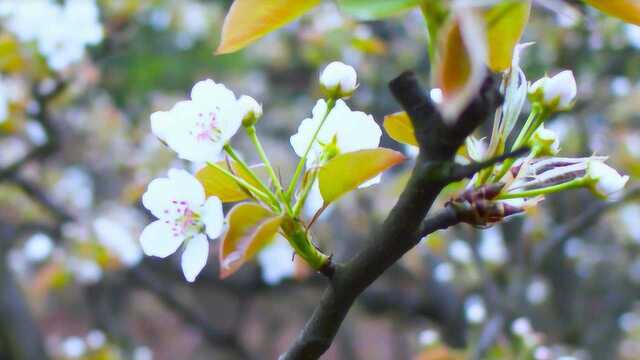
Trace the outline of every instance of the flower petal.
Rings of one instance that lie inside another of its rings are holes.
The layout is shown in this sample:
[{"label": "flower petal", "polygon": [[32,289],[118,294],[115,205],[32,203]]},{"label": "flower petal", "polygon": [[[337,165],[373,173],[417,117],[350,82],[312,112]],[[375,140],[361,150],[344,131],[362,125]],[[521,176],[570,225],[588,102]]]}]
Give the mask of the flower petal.
[{"label": "flower petal", "polygon": [[190,239],[187,243],[181,258],[181,264],[184,275],[187,281],[193,282],[204,267],[206,265],[209,252],[209,242],[204,234],[199,234]]},{"label": "flower petal", "polygon": [[164,258],[174,253],[183,242],[184,238],[181,234],[175,235],[172,231],[171,225],[164,220],[158,220],[146,226],[140,237],[141,246],[145,254],[149,256],[154,256]]},{"label": "flower petal", "polygon": [[212,239],[219,237],[223,230],[224,218],[221,200],[217,197],[214,196],[207,199],[201,210],[201,219],[205,226],[207,235]]}]

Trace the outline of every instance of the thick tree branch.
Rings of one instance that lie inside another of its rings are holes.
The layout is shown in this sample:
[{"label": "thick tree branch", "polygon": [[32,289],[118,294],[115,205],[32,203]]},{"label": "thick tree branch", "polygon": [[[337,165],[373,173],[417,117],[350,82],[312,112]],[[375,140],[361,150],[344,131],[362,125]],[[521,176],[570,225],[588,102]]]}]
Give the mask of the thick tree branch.
[{"label": "thick tree branch", "polygon": [[446,125],[426,93],[422,88],[413,73],[405,72],[390,83],[391,92],[411,118],[420,147],[420,154],[408,184],[375,237],[366,248],[345,265],[336,265],[334,274],[318,306],[298,338],[281,359],[317,359],[329,348],[341,324],[355,300],[367,287],[408,251],[415,246],[424,235],[456,224],[458,220],[452,210],[446,209],[423,222],[436,197],[448,182],[448,170],[452,168],[454,154],[472,131],[494,111],[500,101],[495,78],[488,78],[480,94],[468,107],[453,126]]}]

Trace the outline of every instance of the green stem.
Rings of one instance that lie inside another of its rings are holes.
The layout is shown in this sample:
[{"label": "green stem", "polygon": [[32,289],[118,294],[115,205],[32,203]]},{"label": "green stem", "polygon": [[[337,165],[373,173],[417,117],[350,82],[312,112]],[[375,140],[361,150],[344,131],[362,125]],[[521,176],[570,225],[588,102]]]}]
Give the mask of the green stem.
[{"label": "green stem", "polygon": [[259,198],[263,201],[268,204],[270,199],[270,197],[262,191],[257,188],[245,180],[233,174],[229,170],[222,166],[216,163],[208,162],[207,164],[215,168],[221,172],[225,175],[231,178],[254,195]]},{"label": "green stem", "polygon": [[[241,168],[260,188],[262,193],[268,200],[266,201],[271,207],[279,210],[279,202],[273,193],[255,173],[251,169],[237,154],[229,144],[225,144],[224,149],[227,154],[232,158],[234,162],[238,164]],[[255,188],[254,186],[251,187]]]},{"label": "green stem", "polygon": [[543,188],[513,193],[507,193],[499,195],[496,200],[512,199],[519,198],[529,198],[541,195],[544,195],[558,192],[582,187],[586,185],[589,180],[584,177],[580,177],[567,182]]},{"label": "green stem", "polygon": [[292,212],[293,216],[297,218],[301,211],[313,185],[317,178],[318,171],[314,171],[310,174],[310,178],[307,185],[303,190],[301,196],[297,200],[295,204]]},{"label": "green stem", "polygon": [[327,101],[327,109],[320,123],[306,149],[297,166],[290,184],[285,195],[290,201],[292,195],[294,191],[300,176],[304,169],[306,159],[312,147],[316,140],[317,136],[333,108],[334,108],[337,99],[329,98]]},{"label": "green stem", "polygon": [[248,135],[253,144],[257,151],[259,156],[263,163],[275,187],[276,191],[276,194],[282,201],[290,215],[292,212],[288,201],[283,197],[284,193],[282,186],[279,179],[262,146],[257,135],[256,129],[254,125],[245,128]]},{"label": "green stem", "polygon": [[432,65],[436,63],[437,57],[437,50],[439,32],[448,16],[448,10],[440,1],[426,0],[419,5],[427,26],[428,36],[428,50],[430,62]]},{"label": "green stem", "polygon": [[311,241],[307,232],[304,228],[301,223],[291,218],[286,218],[281,225],[285,236],[298,255],[304,259],[313,269],[318,270],[322,268],[327,262],[329,258],[315,247]]}]

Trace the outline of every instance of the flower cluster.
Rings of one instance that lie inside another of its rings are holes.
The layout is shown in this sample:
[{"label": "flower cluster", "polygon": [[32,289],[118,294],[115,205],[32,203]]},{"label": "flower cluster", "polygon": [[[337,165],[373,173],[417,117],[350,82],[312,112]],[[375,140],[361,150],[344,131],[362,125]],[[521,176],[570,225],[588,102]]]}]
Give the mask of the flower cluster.
[{"label": "flower cluster", "polygon": [[99,44],[103,37],[103,29],[99,19],[99,10],[94,0],[66,0],[62,6],[55,0],[39,0],[23,1],[11,0],[0,3],[0,17],[6,18],[6,26],[21,42],[36,42],[39,52],[44,55],[50,67],[55,70],[62,70],[82,59],[86,46]]},{"label": "flower cluster", "polygon": [[[350,97],[357,88],[357,75],[353,67],[334,61],[320,75],[320,86],[328,98],[318,100],[311,117],[302,121],[296,134],[291,137],[291,146],[300,159],[289,185],[285,188],[260,143],[255,127],[263,113],[261,105],[254,99],[246,95],[238,97],[223,85],[208,79],[195,83],[189,100],[180,101],[167,111],[158,111],[151,115],[151,131],[182,159],[193,162],[201,169],[195,176],[184,170],[171,169],[167,178],[153,179],[143,197],[143,204],[158,220],[145,227],[140,239],[145,254],[164,258],[175,252],[184,244],[182,256],[182,268],[187,281],[193,281],[206,264],[209,251],[209,239],[215,239],[223,235],[220,244],[220,275],[226,277],[281,234],[290,244],[278,247],[279,251],[292,247],[312,268],[320,269],[329,259],[313,245],[308,231],[316,216],[307,224],[300,220],[301,212],[309,198],[322,198],[336,181],[355,185],[325,199],[317,209],[322,209],[345,191],[374,184],[380,181],[380,172],[345,174],[349,178],[324,180],[322,174],[325,168],[344,166],[340,161],[356,161],[347,156],[372,156],[376,160],[377,153],[362,153],[362,151],[383,151],[387,168],[399,160],[390,150],[378,148],[382,131],[370,115],[350,109],[343,99]],[[242,126],[263,163],[252,166],[247,165],[228,142]],[[236,205],[229,213],[225,222],[222,207],[222,202],[236,202],[249,200]],[[257,168],[264,169],[269,178],[269,185],[255,172]]]},{"label": "flower cluster", "polygon": [[527,96],[531,102],[531,112],[512,145],[510,150],[514,151],[528,147],[529,153],[525,158],[508,160],[480,172],[471,181],[464,192],[449,202],[459,213],[464,221],[477,226],[488,226],[500,221],[508,216],[521,213],[540,202],[546,194],[577,188],[588,188],[597,196],[604,199],[610,199],[619,196],[629,177],[620,175],[617,171],[604,163],[607,157],[569,158],[556,156],[560,151],[559,136],[551,130],[544,127],[544,123],[553,113],[570,110],[576,101],[577,87],[572,71],[565,70],[552,77],[545,77],[529,85],[518,64],[519,52],[523,47],[517,49],[512,67],[506,74],[502,89],[505,93],[505,103],[499,111],[493,129],[489,146],[485,148],[481,142],[472,137],[466,142],[466,152],[473,161],[482,161],[505,153],[507,140],[515,126]]}]

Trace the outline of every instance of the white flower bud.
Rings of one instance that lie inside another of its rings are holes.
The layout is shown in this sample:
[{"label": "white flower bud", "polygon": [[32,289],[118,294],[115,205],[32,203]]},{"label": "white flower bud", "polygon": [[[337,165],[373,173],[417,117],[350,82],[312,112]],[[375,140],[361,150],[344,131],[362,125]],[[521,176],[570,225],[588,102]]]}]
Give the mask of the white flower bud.
[{"label": "white flower bud", "polygon": [[242,121],[243,126],[253,126],[262,115],[263,111],[262,106],[253,98],[246,95],[242,95],[238,100],[238,105],[240,106],[242,115]]},{"label": "white flower bud", "polygon": [[338,98],[346,98],[352,95],[357,87],[357,74],[354,68],[341,62],[332,62],[325,68],[320,77],[320,84],[323,90],[328,96]]},{"label": "white flower bud", "polygon": [[577,93],[577,85],[573,73],[569,70],[565,70],[550,78],[546,76],[533,83],[530,87],[529,92],[531,98],[535,101],[539,101],[546,107],[553,111],[566,111],[572,109]]},{"label": "white flower bud", "polygon": [[629,179],[629,176],[621,176],[616,170],[600,161],[590,161],[587,166],[586,174],[587,178],[591,180],[590,188],[596,195],[602,198],[607,198],[616,197],[625,186]]}]

